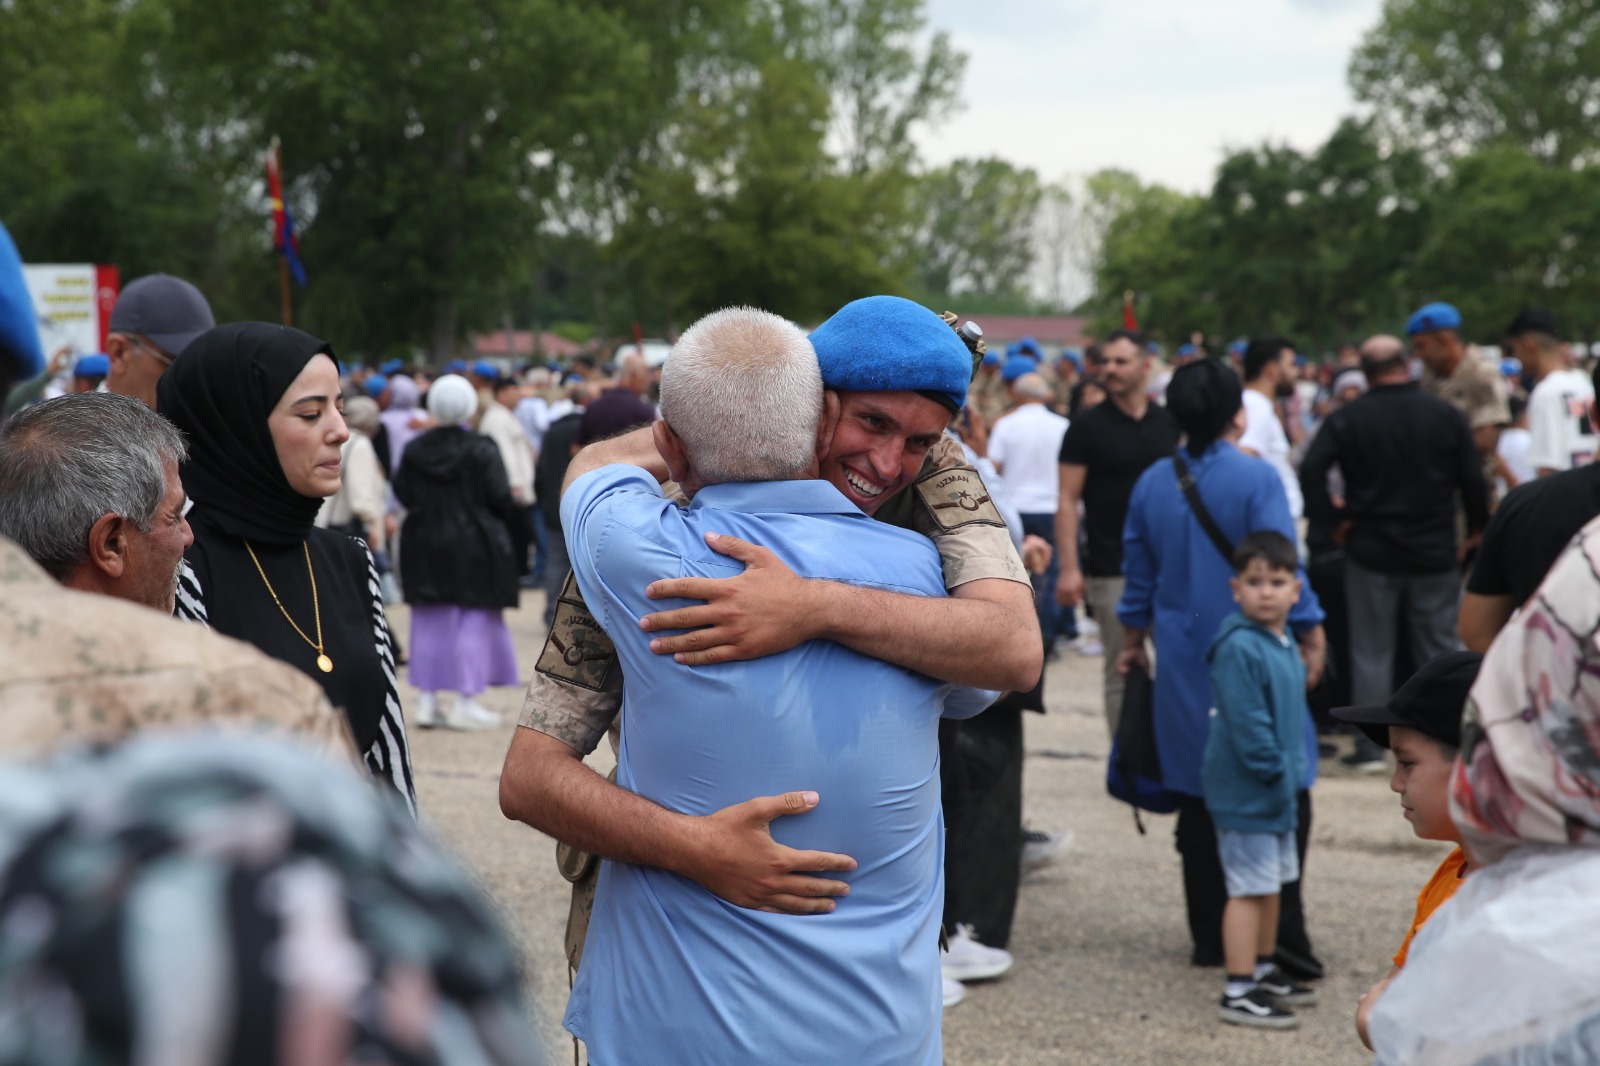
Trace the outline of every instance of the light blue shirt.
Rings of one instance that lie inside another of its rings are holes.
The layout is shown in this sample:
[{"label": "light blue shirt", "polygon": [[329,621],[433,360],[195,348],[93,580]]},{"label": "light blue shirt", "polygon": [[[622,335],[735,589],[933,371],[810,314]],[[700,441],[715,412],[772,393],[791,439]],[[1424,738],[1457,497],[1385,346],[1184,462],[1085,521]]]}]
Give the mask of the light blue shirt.
[{"label": "light blue shirt", "polygon": [[938,556],[928,539],[870,520],[826,481],[721,484],[702,489],[687,510],[663,498],[655,481],[636,468],[611,465],[578,478],[562,498],[562,516],[574,572],[589,608],[615,642],[626,678],[617,783],[675,811],[702,816],[753,797],[807,789],[821,794],[814,811],[773,821],[772,836],[789,847],[850,854],[859,868],[840,877],[852,887],[831,915],[797,916],[759,913],[724,902],[686,878],[658,869],[604,862],[582,963],[564,1020],[599,1066],[799,1062],[939,1066],[941,996],[937,937],[942,906],[943,826],[940,805],[937,723],[942,713],[976,714],[994,694],[955,688],[821,639],[757,660],[691,668],[650,652],[638,617],[678,604],[646,598],[646,585],[663,577],[732,577],[744,566],[709,549],[703,534],[720,532],[763,545],[799,574],[933,597],[945,594]]}]

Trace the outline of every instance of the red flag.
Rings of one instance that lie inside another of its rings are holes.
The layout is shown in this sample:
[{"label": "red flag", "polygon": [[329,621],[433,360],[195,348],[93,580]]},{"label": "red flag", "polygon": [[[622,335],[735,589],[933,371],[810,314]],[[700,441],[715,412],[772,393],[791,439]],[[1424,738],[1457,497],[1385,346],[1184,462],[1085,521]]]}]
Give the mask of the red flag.
[{"label": "red flag", "polygon": [[1134,309],[1134,294],[1132,290],[1126,290],[1123,296],[1123,327],[1130,330],[1137,330],[1138,327]]}]

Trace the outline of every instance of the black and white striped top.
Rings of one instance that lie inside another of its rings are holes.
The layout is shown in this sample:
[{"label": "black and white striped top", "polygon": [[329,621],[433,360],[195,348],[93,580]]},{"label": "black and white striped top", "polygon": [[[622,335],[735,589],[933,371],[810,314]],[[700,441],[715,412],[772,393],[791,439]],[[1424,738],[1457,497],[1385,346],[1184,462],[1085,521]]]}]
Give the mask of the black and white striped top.
[{"label": "black and white striped top", "polygon": [[[251,644],[319,681],[331,702],[343,711],[372,777],[392,787],[415,814],[415,788],[390,634],[373,557],[361,540],[315,528],[304,545],[252,545],[263,572],[258,572],[242,541],[208,524],[202,508],[189,515],[196,536],[179,577],[175,614]],[[326,674],[316,667],[317,651],[311,644],[320,617],[324,651],[334,664]],[[317,596],[313,599],[306,558],[308,550]],[[273,600],[272,591],[282,600],[282,610]]]}]

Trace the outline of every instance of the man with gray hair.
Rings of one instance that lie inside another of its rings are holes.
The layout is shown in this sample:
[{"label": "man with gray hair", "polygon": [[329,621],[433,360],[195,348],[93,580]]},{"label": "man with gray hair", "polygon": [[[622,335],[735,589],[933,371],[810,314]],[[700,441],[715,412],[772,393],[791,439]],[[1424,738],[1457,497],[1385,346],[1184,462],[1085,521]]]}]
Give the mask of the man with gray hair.
[{"label": "man with gray hair", "polygon": [[[595,621],[613,636],[626,677],[617,784],[681,818],[706,817],[774,788],[796,790],[808,813],[772,829],[805,862],[826,859],[816,848],[847,849],[849,894],[827,913],[801,918],[731,907],[691,879],[661,869],[607,861],[565,1023],[598,1062],[833,1061],[934,1066],[940,1062],[938,945],[943,839],[938,776],[938,720],[981,711],[994,693],[950,686],[819,638],[765,658],[693,668],[654,653],[638,620],[662,607],[646,591],[659,578],[723,576],[739,568],[712,548],[728,535],[763,545],[798,575],[938,599],[946,594],[938,553],[926,538],[873,521],[820,473],[817,454],[824,404],[817,354],[798,327],[765,312],[736,307],[706,317],[687,330],[662,368],[662,418],[652,431],[665,471],[634,465],[628,437],[589,447],[573,459],[561,512],[578,584]],[[970,364],[966,351],[938,318],[924,312],[946,340],[951,375],[964,389]],[[907,404],[926,403],[935,433],[948,415],[943,400],[911,394]],[[687,509],[663,495],[658,480],[668,473],[693,500]]]},{"label": "man with gray hair", "polygon": [[0,438],[0,533],[18,543],[41,567],[66,586],[133,601],[171,614],[184,552],[194,539],[184,516],[185,496],[178,469],[187,452],[179,431],[140,400],[108,393],[83,393],[47,400],[14,416]]}]

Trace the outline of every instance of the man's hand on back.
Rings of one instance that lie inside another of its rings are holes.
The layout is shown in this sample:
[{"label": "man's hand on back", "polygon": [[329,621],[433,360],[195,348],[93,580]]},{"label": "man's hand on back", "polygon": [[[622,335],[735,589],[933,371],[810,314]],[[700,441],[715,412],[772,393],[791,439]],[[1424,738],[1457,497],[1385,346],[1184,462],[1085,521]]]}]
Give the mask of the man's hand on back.
[{"label": "man's hand on back", "polygon": [[816,792],[791,792],[776,796],[760,797],[723,809],[699,820],[701,836],[695,868],[680,871],[720,898],[742,907],[775,913],[806,914],[830,913],[836,906],[832,897],[847,895],[850,887],[844,882],[811,876],[811,872],[850,871],[856,868],[855,860],[841,854],[791,849],[772,840],[769,825],[777,817],[807,813],[819,803]]},{"label": "man's hand on back", "polygon": [[647,631],[686,629],[690,632],[651,640],[651,649],[658,654],[672,654],[679,663],[698,666],[758,658],[786,651],[818,635],[815,616],[810,607],[815,584],[799,577],[770,550],[730,536],[707,533],[706,541],[714,550],[746,564],[744,573],[728,578],[680,578],[655,581],[646,590],[651,599],[681,598],[706,601],[700,605],[653,613],[641,617],[641,628]]}]

